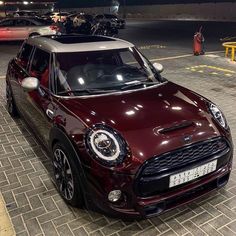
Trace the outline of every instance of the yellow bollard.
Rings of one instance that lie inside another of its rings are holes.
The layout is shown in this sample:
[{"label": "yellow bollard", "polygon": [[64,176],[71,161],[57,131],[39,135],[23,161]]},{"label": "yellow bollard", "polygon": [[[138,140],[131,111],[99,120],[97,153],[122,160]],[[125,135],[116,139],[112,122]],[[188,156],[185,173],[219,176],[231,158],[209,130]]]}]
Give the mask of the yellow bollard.
[{"label": "yellow bollard", "polygon": [[232,54],[231,52],[232,56],[231,54],[231,60],[234,61],[235,59],[235,48],[232,47]]},{"label": "yellow bollard", "polygon": [[222,46],[225,47],[225,56],[227,57],[229,56],[229,52],[231,49],[231,61],[235,61],[235,56],[236,42],[225,42],[227,43],[223,43]]},{"label": "yellow bollard", "polygon": [[229,52],[229,48],[227,46],[226,48],[225,57],[228,57]]}]

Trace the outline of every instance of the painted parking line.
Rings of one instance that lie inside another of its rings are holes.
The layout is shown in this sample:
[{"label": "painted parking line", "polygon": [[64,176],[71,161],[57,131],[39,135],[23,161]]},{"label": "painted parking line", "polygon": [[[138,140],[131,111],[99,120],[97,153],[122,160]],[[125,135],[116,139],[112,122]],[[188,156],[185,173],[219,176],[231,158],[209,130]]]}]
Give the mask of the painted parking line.
[{"label": "painted parking line", "polygon": [[222,72],[231,73],[235,74],[236,72],[234,71],[223,68],[212,66],[207,66],[207,68],[217,70]]},{"label": "painted parking line", "polygon": [[0,79],[5,79],[5,76],[0,76]]},{"label": "painted parking line", "polygon": [[[171,60],[183,58],[192,57],[195,55],[191,54],[185,54],[183,55],[168,57],[162,58],[158,58],[152,59],[149,61],[153,62],[158,61]],[[222,53],[225,51],[211,51],[213,52],[208,52],[204,55],[207,56],[214,54],[221,53]]]},{"label": "painted parking line", "polygon": [[[161,61],[168,60],[172,60],[182,58],[191,57],[194,55],[192,54],[186,54],[182,55],[176,56],[161,58],[156,58],[148,60],[151,62]],[[126,64],[133,65],[131,64],[135,64],[138,62],[129,62]]]},{"label": "painted parking line", "polygon": [[143,50],[158,49],[164,49],[168,46],[162,45],[145,45],[138,47],[139,50]]},{"label": "painted parking line", "polygon": [[207,65],[196,65],[198,66],[194,66],[188,67],[185,69],[190,70],[196,71],[200,69],[200,70],[205,68],[215,70],[213,71],[218,71],[227,73],[236,74],[236,72],[232,70],[227,69],[219,67]]},{"label": "painted parking line", "polygon": [[215,66],[205,65],[196,65],[198,66],[193,66],[185,68],[187,70],[189,70],[193,72],[203,73],[207,73],[211,75],[221,75],[223,74],[228,77],[232,77],[236,73],[235,71],[224,68],[219,67]]},{"label": "painted parking line", "polygon": [[221,56],[214,54],[209,54],[204,56],[207,56],[205,57],[214,58],[219,58]]},{"label": "painted parking line", "polygon": [[16,235],[11,221],[9,215],[5,206],[5,202],[4,201],[1,192],[0,194],[0,236],[11,236]]}]

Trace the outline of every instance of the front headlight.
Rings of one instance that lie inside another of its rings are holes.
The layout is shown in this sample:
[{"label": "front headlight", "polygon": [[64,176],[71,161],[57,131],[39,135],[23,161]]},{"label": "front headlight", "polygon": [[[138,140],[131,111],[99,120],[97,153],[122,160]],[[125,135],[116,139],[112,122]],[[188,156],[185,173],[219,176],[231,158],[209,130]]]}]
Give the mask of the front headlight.
[{"label": "front headlight", "polygon": [[122,137],[115,131],[111,128],[98,124],[100,125],[95,125],[94,127],[89,130],[86,136],[86,144],[89,151],[98,161],[106,165],[110,166],[114,166],[119,164],[122,163],[128,151],[126,143]]},{"label": "front headlight", "polygon": [[209,108],[211,113],[217,122],[225,129],[229,128],[228,127],[227,122],[223,114],[219,108],[214,104],[213,103],[209,103]]}]

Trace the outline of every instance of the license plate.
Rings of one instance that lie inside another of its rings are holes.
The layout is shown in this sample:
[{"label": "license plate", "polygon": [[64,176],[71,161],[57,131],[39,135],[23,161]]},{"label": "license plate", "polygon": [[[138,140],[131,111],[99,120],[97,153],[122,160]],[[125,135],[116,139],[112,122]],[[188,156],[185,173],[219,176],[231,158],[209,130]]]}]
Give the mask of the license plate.
[{"label": "license plate", "polygon": [[193,180],[203,176],[212,172],[216,170],[217,166],[217,160],[205,164],[192,169],[170,176],[169,187],[169,188],[174,187]]}]

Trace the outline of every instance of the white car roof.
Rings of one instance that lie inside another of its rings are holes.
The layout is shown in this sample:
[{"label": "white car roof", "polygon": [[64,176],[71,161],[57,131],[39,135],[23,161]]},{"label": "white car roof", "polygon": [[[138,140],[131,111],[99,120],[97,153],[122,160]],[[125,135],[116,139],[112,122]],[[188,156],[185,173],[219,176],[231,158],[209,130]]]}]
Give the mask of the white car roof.
[{"label": "white car roof", "polygon": [[133,44],[123,40],[108,37],[100,36],[75,35],[67,35],[57,36],[53,35],[55,36],[42,36],[38,37],[38,36],[30,38],[25,41],[30,44],[39,47],[47,51],[57,53],[74,52],[99,51],[129,48],[134,46]]}]

